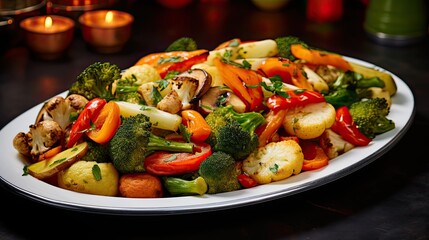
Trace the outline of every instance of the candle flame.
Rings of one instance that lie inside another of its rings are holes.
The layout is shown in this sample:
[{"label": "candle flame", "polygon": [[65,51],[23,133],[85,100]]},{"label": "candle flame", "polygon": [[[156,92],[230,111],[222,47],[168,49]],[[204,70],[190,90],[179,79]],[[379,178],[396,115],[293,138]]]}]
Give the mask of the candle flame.
[{"label": "candle flame", "polygon": [[113,13],[112,11],[108,11],[106,14],[105,18],[105,22],[107,23],[111,23],[113,20]]},{"label": "candle flame", "polygon": [[51,28],[53,23],[52,22],[52,18],[49,16],[45,18],[45,28]]}]

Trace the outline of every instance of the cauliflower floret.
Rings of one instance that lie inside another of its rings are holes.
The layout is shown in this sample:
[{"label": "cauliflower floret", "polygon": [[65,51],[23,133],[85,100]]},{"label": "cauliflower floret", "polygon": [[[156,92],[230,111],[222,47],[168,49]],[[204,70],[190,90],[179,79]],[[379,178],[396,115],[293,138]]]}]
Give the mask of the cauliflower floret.
[{"label": "cauliflower floret", "polygon": [[334,107],[331,104],[324,102],[320,103],[315,103],[309,104],[303,107],[297,107],[289,110],[287,114],[284,119],[283,126],[287,133],[294,135],[302,139],[311,139],[319,137],[326,129],[331,127],[335,121],[336,112]]},{"label": "cauliflower floret", "polygon": [[70,116],[74,113],[78,113],[83,110],[88,101],[85,97],[77,94],[72,94],[64,98],[61,96],[57,96],[52,98],[47,102],[44,105],[40,111],[36,120],[36,123],[46,120],[52,120],[58,123],[61,129],[65,130],[72,122]]},{"label": "cauliflower floret", "polygon": [[297,142],[293,140],[284,140],[279,142],[272,142],[260,148],[255,152],[250,155],[243,162],[242,170],[246,173],[260,184],[264,184],[285,179],[293,175],[301,173],[304,156],[301,148]]},{"label": "cauliflower floret", "polygon": [[49,120],[45,120],[33,125],[30,125],[30,129],[31,139],[30,143],[32,147],[31,154],[33,157],[37,157],[60,143],[63,136],[63,131],[60,126],[56,121]]},{"label": "cauliflower floret", "polygon": [[158,72],[153,66],[147,64],[143,64],[141,65],[136,65],[124,70],[121,75],[121,79],[131,78],[135,78],[136,80],[136,84],[140,85],[144,83],[156,81],[161,79],[161,78]]},{"label": "cauliflower floret", "polygon": [[31,157],[31,160],[35,161],[40,157],[38,156],[42,154],[54,147],[58,146],[63,138],[64,132],[58,123],[54,121],[50,120],[45,120],[29,126],[29,133],[20,132],[14,137],[13,141],[13,145],[16,150],[21,154],[27,157]]}]

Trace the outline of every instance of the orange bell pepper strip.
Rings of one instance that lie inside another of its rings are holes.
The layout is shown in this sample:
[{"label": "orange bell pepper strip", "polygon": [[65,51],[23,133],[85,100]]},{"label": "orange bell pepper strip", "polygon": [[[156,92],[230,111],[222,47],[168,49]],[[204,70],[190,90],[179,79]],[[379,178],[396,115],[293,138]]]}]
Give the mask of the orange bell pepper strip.
[{"label": "orange bell pepper strip", "polygon": [[338,54],[321,51],[314,49],[310,49],[305,47],[300,44],[292,44],[291,47],[291,52],[296,58],[304,60],[310,64],[323,65],[330,65],[341,69],[344,71],[351,71],[353,70],[349,62],[345,60],[342,56]]},{"label": "orange bell pepper strip", "polygon": [[214,64],[217,68],[224,84],[230,88],[246,105],[246,111],[258,111],[264,108],[263,102],[264,98],[262,88],[259,84],[262,82],[262,78],[259,74],[252,70],[242,68],[225,63],[224,64],[218,56],[214,60]]},{"label": "orange bell pepper strip", "polygon": [[303,74],[301,70],[299,69],[297,65],[288,59],[284,58],[276,58],[268,58],[261,63],[257,71],[260,72],[265,76],[269,78],[277,75],[281,78],[283,83],[291,84],[303,89],[307,89],[311,90],[314,88],[311,84]]},{"label": "orange bell pepper strip", "polygon": [[134,65],[140,65],[147,64],[152,66],[156,68],[161,77],[164,78],[166,74],[170,71],[176,71],[183,72],[189,69],[195,64],[203,62],[206,60],[209,54],[209,51],[204,49],[199,49],[192,51],[180,51],[162,52],[149,54],[139,59]]},{"label": "orange bell pepper strip", "polygon": [[190,133],[191,137],[190,137],[192,141],[204,141],[208,138],[211,133],[211,128],[207,123],[204,118],[198,111],[192,110],[184,110],[181,112],[182,118],[182,122],[188,129]]},{"label": "orange bell pepper strip", "polygon": [[116,102],[110,101],[101,109],[100,114],[96,118],[92,120],[94,127],[90,131],[86,132],[87,136],[94,141],[100,144],[107,143],[115,134],[121,123],[120,112],[120,108]]},{"label": "orange bell pepper strip", "polygon": [[304,155],[304,159],[303,163],[302,170],[307,171],[318,169],[327,165],[328,165],[329,159],[329,158],[324,151],[317,143],[310,141],[303,140],[299,142],[299,146],[300,145]]},{"label": "orange bell pepper strip", "polygon": [[[263,147],[264,146],[269,142],[272,137],[278,130],[281,127],[285,117],[288,111],[288,109],[281,109],[277,111],[270,110],[266,116],[266,120],[267,124],[262,126],[264,128],[263,129],[259,135],[259,147]],[[257,132],[261,131],[258,128],[256,132]]]}]

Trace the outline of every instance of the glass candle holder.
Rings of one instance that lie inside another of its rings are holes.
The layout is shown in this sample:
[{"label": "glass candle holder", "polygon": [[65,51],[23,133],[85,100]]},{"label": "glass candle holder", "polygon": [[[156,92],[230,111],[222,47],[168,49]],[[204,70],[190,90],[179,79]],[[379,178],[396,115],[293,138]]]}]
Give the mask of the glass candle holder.
[{"label": "glass candle holder", "polygon": [[132,15],[124,12],[113,10],[99,10],[95,11],[86,12],[79,17],[79,21],[84,41],[96,51],[102,53],[115,53],[121,51],[126,42],[128,41],[131,35],[132,25],[134,19]]},{"label": "glass candle holder", "polygon": [[45,16],[37,16],[24,19],[20,22],[20,26],[24,31],[24,39],[31,52],[39,58],[48,60],[55,59],[62,57],[71,44],[74,34],[74,21],[66,17],[51,15]]}]

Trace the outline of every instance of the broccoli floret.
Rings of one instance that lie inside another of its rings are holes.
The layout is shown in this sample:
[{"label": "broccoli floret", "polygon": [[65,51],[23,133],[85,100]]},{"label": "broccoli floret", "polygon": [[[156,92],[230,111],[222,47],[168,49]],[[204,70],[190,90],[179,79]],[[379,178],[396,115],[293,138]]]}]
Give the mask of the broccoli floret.
[{"label": "broccoli floret", "polygon": [[165,187],[169,193],[173,196],[196,195],[202,195],[206,193],[208,189],[208,187],[206,181],[200,176],[194,179],[188,180],[176,177],[165,176],[167,177],[163,177],[163,182]]},{"label": "broccoli floret", "polygon": [[98,97],[110,100],[114,98],[112,91],[112,86],[114,81],[120,78],[121,71],[118,66],[109,62],[95,62],[78,75],[77,80],[72,85],[69,89],[69,94],[73,94],[73,93],[85,96],[89,100]]},{"label": "broccoli floret", "polygon": [[134,103],[140,103],[144,102],[144,101],[142,97],[138,91],[138,88],[140,85],[135,77],[131,77],[129,78],[121,79],[116,82],[115,97],[116,100],[120,101],[124,101]]},{"label": "broccoli floret", "polygon": [[120,173],[129,173],[142,172],[145,170],[143,164],[146,157],[147,156],[157,150],[160,150],[176,152],[184,152],[193,153],[193,143],[188,143],[169,141],[152,133],[152,124],[149,119],[149,117],[143,114],[138,114],[123,119],[122,123],[118,128],[116,133],[109,143],[109,150],[110,156],[115,167]]},{"label": "broccoli floret", "polygon": [[206,141],[211,145],[214,151],[222,151],[231,155],[235,160],[241,160],[245,158],[257,148],[259,144],[258,136],[253,131],[266,120],[261,113],[254,112],[236,113],[231,105],[221,107],[217,108],[206,116],[205,119],[212,131],[209,137]]},{"label": "broccoli floret", "polygon": [[219,152],[214,152],[202,162],[199,168],[198,172],[201,177],[205,180],[208,186],[208,190],[207,193],[212,194],[224,192],[234,191],[240,189],[241,186],[237,178],[241,171],[238,164],[232,156],[226,153],[218,151]]},{"label": "broccoli floret", "polygon": [[297,60],[296,59],[291,52],[291,45],[296,44],[300,44],[307,48],[309,47],[306,43],[302,41],[298,38],[294,36],[287,36],[283,37],[279,37],[275,39],[275,41],[277,44],[278,52],[278,56],[289,59],[289,60],[293,61]]},{"label": "broccoli floret", "polygon": [[119,94],[118,92],[116,95],[116,100],[118,101],[122,101],[139,104],[145,104],[145,103],[140,94],[136,91],[132,91],[130,92],[122,92]]},{"label": "broccoli floret", "polygon": [[387,118],[390,110],[387,102],[385,98],[372,98],[365,100],[361,101],[351,104],[349,110],[353,120],[363,134],[370,138],[373,138],[377,135],[391,130],[395,128],[395,123],[391,120]]},{"label": "broccoli floret", "polygon": [[100,144],[88,139],[87,141],[88,145],[88,149],[86,153],[81,159],[81,160],[86,161],[95,161],[99,163],[106,162],[111,162],[111,159],[109,153],[109,148],[108,144]]},{"label": "broccoli floret", "polygon": [[167,52],[176,51],[193,51],[198,49],[197,43],[196,42],[193,38],[187,37],[181,37],[169,45],[165,51]]}]

